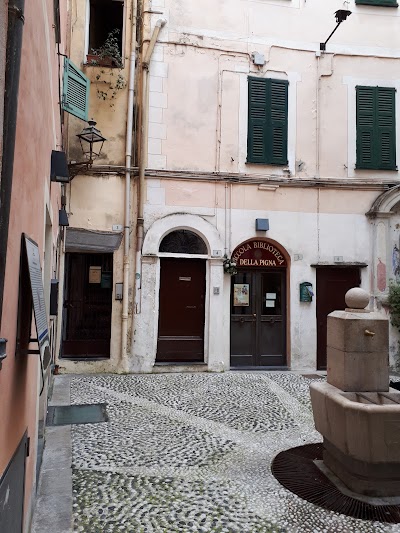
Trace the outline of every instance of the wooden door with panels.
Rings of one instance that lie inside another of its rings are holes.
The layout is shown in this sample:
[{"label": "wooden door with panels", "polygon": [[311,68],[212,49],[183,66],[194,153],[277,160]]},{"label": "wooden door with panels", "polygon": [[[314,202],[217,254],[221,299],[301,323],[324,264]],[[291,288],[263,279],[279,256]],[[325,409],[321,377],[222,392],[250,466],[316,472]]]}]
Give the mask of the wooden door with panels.
[{"label": "wooden door with panels", "polygon": [[206,284],[206,261],[201,259],[183,259],[162,257],[160,261],[160,276],[159,321],[156,362],[204,362],[205,298]]},{"label": "wooden door with panels", "polygon": [[317,370],[325,370],[327,367],[327,316],[332,312],[336,310],[344,310],[346,306],[345,301],[345,295],[348,290],[354,287],[359,287],[361,283],[360,267],[322,267],[317,269],[316,286],[316,307],[317,329]]},{"label": "wooden door with panels", "polygon": [[274,241],[263,238],[253,238],[240,244],[232,253],[232,260],[236,263],[238,271],[232,276],[231,287],[231,366],[245,368],[287,368],[287,298],[286,289],[288,266],[287,253]]}]

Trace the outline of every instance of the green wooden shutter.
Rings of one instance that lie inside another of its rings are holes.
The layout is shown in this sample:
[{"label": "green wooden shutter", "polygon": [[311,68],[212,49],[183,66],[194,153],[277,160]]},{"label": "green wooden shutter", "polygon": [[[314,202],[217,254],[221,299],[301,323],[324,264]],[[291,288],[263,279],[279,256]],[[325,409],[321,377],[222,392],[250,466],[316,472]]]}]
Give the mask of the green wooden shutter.
[{"label": "green wooden shutter", "polygon": [[257,163],[265,163],[267,158],[266,146],[267,126],[267,86],[268,80],[259,78],[254,78],[248,77],[249,84],[248,95],[248,112],[249,116],[248,121],[248,154],[247,158],[248,162]]},{"label": "green wooden shutter", "polygon": [[362,169],[377,169],[396,170],[396,141],[395,118],[395,88],[366,87],[356,86],[357,110],[357,160],[356,167]]},{"label": "green wooden shutter", "polygon": [[88,121],[88,116],[90,81],[68,58],[64,58],[63,94],[62,97],[62,108],[69,113],[83,120]]},{"label": "green wooden shutter", "polygon": [[288,115],[288,82],[281,80],[270,80],[270,138],[271,136],[270,146],[269,163],[280,165],[285,165],[288,163],[287,158]]},{"label": "green wooden shutter", "polygon": [[357,168],[375,168],[376,163],[374,155],[374,140],[375,92],[375,88],[371,87],[356,87],[357,107]]},{"label": "green wooden shutter", "polygon": [[288,82],[283,80],[277,80],[249,77],[248,104],[248,152],[247,161],[251,163],[257,163],[283,165],[287,164],[288,92]]},{"label": "green wooden shutter", "polygon": [[376,122],[377,134],[377,153],[379,168],[391,170],[396,170],[396,139],[395,116],[395,88],[385,88],[377,87],[377,118]]},{"label": "green wooden shutter", "polygon": [[356,0],[356,5],[368,5],[392,7],[398,7],[398,5],[397,0]]}]

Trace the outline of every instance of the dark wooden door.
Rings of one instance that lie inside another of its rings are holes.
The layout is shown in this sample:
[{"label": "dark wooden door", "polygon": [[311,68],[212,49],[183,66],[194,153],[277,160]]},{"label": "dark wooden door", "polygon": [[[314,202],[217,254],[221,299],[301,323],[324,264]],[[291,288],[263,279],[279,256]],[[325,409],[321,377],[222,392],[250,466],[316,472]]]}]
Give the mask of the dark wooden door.
[{"label": "dark wooden door", "polygon": [[359,268],[327,267],[327,268],[317,268],[316,303],[317,325],[317,369],[322,370],[326,369],[327,365],[327,316],[332,312],[336,310],[344,310],[346,306],[345,301],[345,294],[351,288],[360,286],[361,281]]},{"label": "dark wooden door", "polygon": [[71,253],[66,255],[66,266],[64,306],[63,357],[110,357],[112,298],[113,282],[112,278],[113,262],[113,254],[89,254]]},{"label": "dark wooden door", "polygon": [[162,258],[160,264],[159,330],[158,328],[157,362],[204,362],[204,335],[205,313],[206,265],[205,260],[191,259],[182,259]]},{"label": "dark wooden door", "polygon": [[281,367],[286,366],[286,270],[277,271],[241,271],[232,277],[231,298],[231,367]]}]

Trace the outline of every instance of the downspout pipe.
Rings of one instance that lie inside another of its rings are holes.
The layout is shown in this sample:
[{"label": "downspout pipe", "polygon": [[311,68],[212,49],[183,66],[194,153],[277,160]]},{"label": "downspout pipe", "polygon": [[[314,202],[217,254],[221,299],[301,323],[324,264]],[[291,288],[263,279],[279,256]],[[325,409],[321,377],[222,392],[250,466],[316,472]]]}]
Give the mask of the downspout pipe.
[{"label": "downspout pipe", "polygon": [[5,84],[4,109],[3,148],[3,155],[0,188],[0,327],[2,322],[2,318],[7,250],[11,200],[13,177],[15,144],[17,120],[18,98],[24,17],[24,6],[25,0],[10,0],[8,7],[8,21],[6,55]]},{"label": "downspout pipe", "polygon": [[124,247],[123,270],[123,288],[122,311],[121,340],[121,358],[123,363],[126,363],[128,340],[127,342],[128,328],[128,317],[129,281],[130,261],[129,254],[130,250],[131,204],[131,172],[132,150],[133,117],[134,113],[134,96],[136,61],[136,42],[137,20],[137,0],[133,0],[132,5],[131,34],[131,38],[129,66],[128,99],[127,117],[125,167],[126,167],[125,178],[125,205],[124,228]]},{"label": "downspout pipe", "polygon": [[135,281],[135,308],[134,312],[138,315],[141,311],[141,253],[144,235],[144,219],[145,187],[145,170],[147,166],[148,152],[148,123],[149,101],[149,68],[152,55],[160,32],[166,23],[166,19],[158,19],[154,28],[151,39],[142,62],[142,110],[141,133],[140,155],[139,168],[139,194],[138,209],[137,232],[136,268]]}]

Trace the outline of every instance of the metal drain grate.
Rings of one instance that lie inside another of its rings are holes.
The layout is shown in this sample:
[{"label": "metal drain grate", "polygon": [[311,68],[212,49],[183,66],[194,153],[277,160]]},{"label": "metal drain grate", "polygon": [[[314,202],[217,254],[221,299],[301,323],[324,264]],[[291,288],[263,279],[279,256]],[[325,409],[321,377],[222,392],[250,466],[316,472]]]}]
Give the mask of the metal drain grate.
[{"label": "metal drain grate", "polygon": [[107,422],[108,418],[106,410],[106,404],[87,404],[83,405],[61,406],[52,406],[48,407],[47,419],[46,423],[51,426],[94,423]]},{"label": "metal drain grate", "polygon": [[326,373],[325,375],[315,374],[302,374],[302,376],[308,379],[323,379],[326,377]]},{"label": "metal drain grate", "polygon": [[323,450],[322,442],[290,449],[279,453],[272,462],[271,469],[274,476],[284,487],[301,498],[320,507],[351,517],[364,520],[376,521],[386,523],[400,523],[400,505],[373,505],[356,499],[342,493],[320,470],[314,463],[315,460],[322,460]]}]

